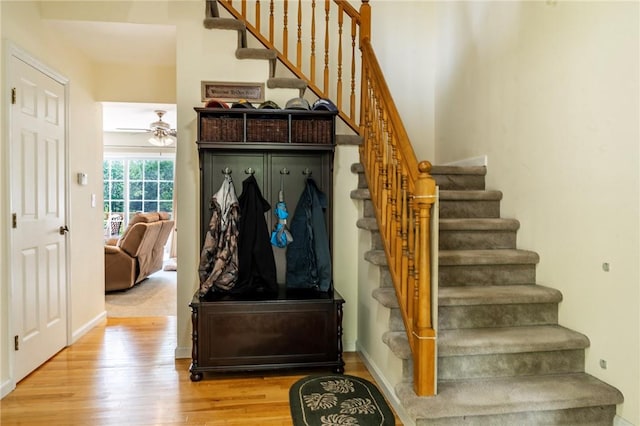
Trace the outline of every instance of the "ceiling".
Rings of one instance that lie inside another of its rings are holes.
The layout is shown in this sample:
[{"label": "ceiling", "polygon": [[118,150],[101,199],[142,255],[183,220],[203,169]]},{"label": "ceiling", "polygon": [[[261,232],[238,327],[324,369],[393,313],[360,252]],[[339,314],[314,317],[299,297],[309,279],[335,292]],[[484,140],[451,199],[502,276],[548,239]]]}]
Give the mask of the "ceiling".
[{"label": "ceiling", "polygon": [[[75,47],[93,62],[116,64],[120,63],[168,66],[175,66],[176,50],[176,31],[174,26],[150,24],[132,24],[128,23],[56,20],[45,20],[46,24],[52,32],[59,34],[66,42]],[[162,119],[170,124],[171,128],[176,128],[176,105],[170,104],[103,102],[103,131],[116,131],[120,128],[148,128],[151,122],[158,120],[154,110],[160,109],[168,112]]]}]

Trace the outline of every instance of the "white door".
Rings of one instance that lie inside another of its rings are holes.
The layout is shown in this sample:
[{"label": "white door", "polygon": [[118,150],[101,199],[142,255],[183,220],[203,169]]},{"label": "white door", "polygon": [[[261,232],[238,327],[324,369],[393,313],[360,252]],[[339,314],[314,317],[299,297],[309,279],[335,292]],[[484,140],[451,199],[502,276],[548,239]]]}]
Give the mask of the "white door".
[{"label": "white door", "polygon": [[23,378],[67,345],[66,260],[66,183],[65,90],[65,86],[12,54],[10,58],[9,84],[12,89],[12,103],[10,107],[10,144],[11,220],[12,290],[11,294],[12,328],[14,334],[13,375],[16,382]]}]

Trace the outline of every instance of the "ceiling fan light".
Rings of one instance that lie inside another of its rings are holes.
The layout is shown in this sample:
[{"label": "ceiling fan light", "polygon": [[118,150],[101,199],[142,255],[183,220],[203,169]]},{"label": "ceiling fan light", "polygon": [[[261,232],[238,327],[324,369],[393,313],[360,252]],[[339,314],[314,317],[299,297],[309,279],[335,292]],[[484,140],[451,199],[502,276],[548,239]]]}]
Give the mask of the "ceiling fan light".
[{"label": "ceiling fan light", "polygon": [[176,142],[176,138],[170,135],[154,135],[154,136],[148,139],[148,142],[153,145],[161,147],[165,147],[171,145]]}]

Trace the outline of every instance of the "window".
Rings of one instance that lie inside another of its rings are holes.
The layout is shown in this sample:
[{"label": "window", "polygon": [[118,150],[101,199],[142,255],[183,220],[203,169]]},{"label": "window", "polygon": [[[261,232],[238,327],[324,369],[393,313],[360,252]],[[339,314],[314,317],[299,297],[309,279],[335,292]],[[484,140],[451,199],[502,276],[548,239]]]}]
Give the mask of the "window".
[{"label": "window", "polygon": [[139,159],[107,158],[103,164],[105,227],[110,216],[116,214],[122,216],[125,227],[130,218],[138,212],[148,212],[159,211],[173,213],[174,159],[157,159],[143,158]]}]

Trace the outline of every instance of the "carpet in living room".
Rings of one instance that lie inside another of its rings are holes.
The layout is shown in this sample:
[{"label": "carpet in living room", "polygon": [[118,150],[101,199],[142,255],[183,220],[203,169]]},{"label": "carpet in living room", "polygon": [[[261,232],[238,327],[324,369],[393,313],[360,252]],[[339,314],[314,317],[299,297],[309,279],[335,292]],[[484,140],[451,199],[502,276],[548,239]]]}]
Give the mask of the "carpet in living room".
[{"label": "carpet in living room", "polygon": [[145,280],[127,290],[106,293],[105,298],[105,306],[107,313],[107,317],[142,317],[165,316],[176,316],[177,301],[176,292],[177,272],[161,270],[151,275]]}]

